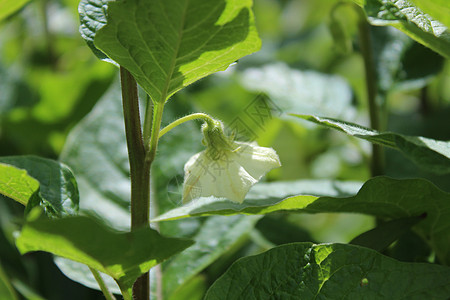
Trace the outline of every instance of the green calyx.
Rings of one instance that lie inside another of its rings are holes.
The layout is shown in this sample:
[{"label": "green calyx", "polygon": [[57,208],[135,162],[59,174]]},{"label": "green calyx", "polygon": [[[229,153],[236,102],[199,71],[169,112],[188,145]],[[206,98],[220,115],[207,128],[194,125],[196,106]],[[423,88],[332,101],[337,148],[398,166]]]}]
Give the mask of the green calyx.
[{"label": "green calyx", "polygon": [[234,151],[236,147],[234,143],[232,138],[227,136],[224,131],[224,127],[221,121],[213,119],[207,121],[202,125],[203,141],[202,141],[207,147],[207,151],[210,156],[212,160],[218,160],[224,153],[224,151]]}]

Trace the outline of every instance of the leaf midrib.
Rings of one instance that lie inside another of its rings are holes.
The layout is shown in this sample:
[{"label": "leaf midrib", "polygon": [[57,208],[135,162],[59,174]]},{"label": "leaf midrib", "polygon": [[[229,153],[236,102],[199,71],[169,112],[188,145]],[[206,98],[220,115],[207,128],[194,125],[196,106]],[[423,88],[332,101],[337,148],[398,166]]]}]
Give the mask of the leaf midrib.
[{"label": "leaf midrib", "polygon": [[182,39],[183,35],[183,29],[185,25],[186,18],[187,12],[187,8],[189,5],[189,1],[191,0],[186,0],[185,3],[182,14],[182,18],[178,30],[178,34],[177,43],[174,50],[175,50],[172,59],[167,75],[163,90],[162,90],[161,94],[161,98],[157,102],[161,103],[165,103],[168,94],[168,90],[170,85],[175,68],[178,54],[179,52]]}]

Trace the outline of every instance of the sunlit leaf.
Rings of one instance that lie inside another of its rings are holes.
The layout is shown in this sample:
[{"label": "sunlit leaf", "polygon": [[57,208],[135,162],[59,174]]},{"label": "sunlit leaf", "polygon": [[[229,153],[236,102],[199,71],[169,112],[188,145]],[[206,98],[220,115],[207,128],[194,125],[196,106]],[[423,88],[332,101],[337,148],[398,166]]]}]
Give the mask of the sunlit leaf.
[{"label": "sunlit leaf", "polygon": [[402,31],[415,40],[432,49],[447,58],[450,58],[450,33],[448,28],[441,23],[435,20],[408,1],[388,0],[367,0],[364,5],[364,9],[369,18],[369,22],[373,25],[380,26],[392,26]]},{"label": "sunlit leaf", "polygon": [[427,170],[440,174],[445,174],[450,173],[450,142],[431,139],[419,136],[408,136],[390,132],[379,132],[356,124],[328,118],[306,115],[293,115],[312,122],[347,133],[352,136],[367,140],[371,142],[393,148],[400,151],[411,160],[419,166]]},{"label": "sunlit leaf", "polygon": [[277,247],[261,254],[240,259],[231,266],[228,271],[213,284],[206,295],[205,300],[226,299],[316,299],[446,299],[450,296],[450,286],[447,281],[450,276],[450,268],[431,264],[413,263],[403,263],[382,255],[374,250],[351,245],[333,244],[294,243]]},{"label": "sunlit leaf", "polygon": [[[26,196],[30,194],[30,188],[35,188],[35,185],[31,183],[29,177],[34,178],[39,183],[40,189],[39,194],[35,200],[38,201],[30,204],[33,206],[41,204],[46,208],[46,212],[51,215],[56,216],[72,215],[78,213],[79,201],[79,196],[77,183],[71,170],[64,164],[56,161],[35,156],[9,156],[7,157],[0,157],[0,162],[14,166],[17,168],[26,170],[29,176],[25,176],[23,181],[18,182],[22,187],[27,189]],[[20,202],[25,205],[29,202],[22,199]],[[16,177],[16,180],[20,180],[21,178]],[[15,176],[21,176],[16,173]],[[30,184],[30,187],[25,186]]]},{"label": "sunlit leaf", "polygon": [[16,241],[16,245],[22,254],[32,251],[44,251],[80,262],[109,275],[117,281],[122,290],[128,290],[139,276],[145,273],[151,268],[162,261],[192,245],[192,241],[184,239],[168,238],[162,236],[152,229],[148,228],[139,229],[132,232],[116,232],[97,221],[91,218],[82,216],[57,219],[49,219],[45,217],[34,217],[36,211],[32,211],[30,219],[23,227],[20,235]]},{"label": "sunlit leaf", "polygon": [[[97,47],[113,60],[130,71],[139,83],[150,96],[153,101],[164,102],[173,94],[184,87],[212,73],[226,69],[231,63],[244,56],[259,50],[260,42],[255,27],[251,7],[252,1],[223,0],[203,1],[172,0],[168,1],[159,0],[150,2],[135,0],[127,0],[108,3],[107,24],[95,33],[94,43]],[[104,18],[104,14],[99,14],[100,18]]]},{"label": "sunlit leaf", "polygon": [[0,163],[0,194],[7,197],[12,199],[26,206],[28,202],[39,189],[39,182],[35,179],[28,175],[27,171],[23,170],[7,164]]},{"label": "sunlit leaf", "polygon": [[[361,213],[389,219],[418,216],[426,214],[426,218],[413,228],[426,240],[427,240],[438,256],[445,263],[450,264],[450,233],[448,229],[450,225],[450,194],[442,191],[427,180],[419,179],[398,180],[385,177],[376,177],[366,182],[354,196],[344,196],[349,190],[349,184],[346,189],[344,184],[339,182],[327,182],[336,190],[336,195],[332,197],[320,197],[316,195],[326,193],[326,187],[324,183],[324,191],[315,194],[302,187],[301,182],[279,182],[258,185],[268,191],[265,197],[255,197],[249,194],[242,204],[233,203],[227,200],[210,197],[197,199],[186,205],[168,212],[154,219],[153,221],[161,221],[196,216],[219,215],[252,214],[265,214],[277,211],[290,211],[310,213],[337,212]],[[297,188],[297,194],[292,192]],[[302,186],[308,186],[307,182]],[[354,190],[354,185],[350,188]]]}]

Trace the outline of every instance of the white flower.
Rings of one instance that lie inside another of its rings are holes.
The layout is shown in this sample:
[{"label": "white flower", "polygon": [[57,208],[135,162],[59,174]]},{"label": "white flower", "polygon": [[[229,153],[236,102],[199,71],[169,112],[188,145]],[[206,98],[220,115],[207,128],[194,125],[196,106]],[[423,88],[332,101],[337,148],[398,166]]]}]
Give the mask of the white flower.
[{"label": "white flower", "polygon": [[[206,196],[224,197],[235,202],[242,203],[246,194],[253,185],[264,175],[271,169],[281,166],[279,158],[275,151],[271,148],[261,147],[254,143],[234,142],[226,138],[223,134],[223,126],[220,124],[221,131],[215,127],[215,131],[203,128],[204,140],[208,147],[206,150],[196,154],[189,159],[184,168],[185,172],[183,191],[183,203],[186,203],[195,198]],[[211,139],[211,133],[215,136]]]}]

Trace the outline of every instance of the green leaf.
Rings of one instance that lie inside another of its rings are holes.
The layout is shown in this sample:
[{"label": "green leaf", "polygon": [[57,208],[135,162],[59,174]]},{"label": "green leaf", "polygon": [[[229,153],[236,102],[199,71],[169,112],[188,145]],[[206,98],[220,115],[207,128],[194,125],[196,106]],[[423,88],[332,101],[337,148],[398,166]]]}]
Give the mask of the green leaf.
[{"label": "green leaf", "polygon": [[426,13],[430,15],[437,20],[442,23],[449,28],[450,26],[450,6],[447,0],[412,0],[413,3]]},{"label": "green leaf", "polygon": [[304,196],[305,206],[307,200],[314,201],[320,196],[341,197],[345,197],[352,196],[357,193],[363,183],[357,182],[345,182],[326,180],[297,180],[299,181],[284,182],[262,183],[256,184],[248,193],[243,203],[240,204],[219,198],[211,197],[200,198],[187,204],[171,210],[151,220],[153,222],[172,220],[176,220],[181,218],[212,215],[263,214],[284,209],[290,208],[282,203],[291,200],[291,198],[300,194],[316,196]]},{"label": "green leaf", "polygon": [[128,290],[139,276],[145,273],[151,268],[162,261],[192,245],[192,241],[184,239],[168,238],[162,236],[154,230],[149,228],[144,228],[131,232],[120,232],[114,231],[92,218],[82,216],[57,219],[49,219],[43,216],[32,219],[36,212],[32,210],[30,219],[23,227],[20,235],[15,242],[21,254],[33,251],[44,251],[76,261],[80,262],[109,275],[117,281],[122,290]]},{"label": "green leaf", "polygon": [[[376,177],[367,181],[354,196],[343,196],[347,191],[355,189],[355,184],[351,185],[338,182],[329,182],[338,194],[331,197],[319,197],[304,188],[310,186],[310,182],[304,183],[303,188],[301,182],[274,183],[260,184],[259,188],[267,191],[267,195],[258,197],[249,193],[242,204],[238,204],[212,197],[198,199],[186,205],[168,212],[154,219],[153,221],[162,221],[195,216],[249,214],[265,214],[277,211],[292,211],[309,213],[338,212],[361,213],[389,219],[420,216],[425,213],[428,217],[413,228],[431,245],[438,257],[446,264],[450,264],[450,208],[450,194],[442,191],[427,180],[417,179],[398,180],[385,177]],[[296,188],[297,194],[292,193]],[[317,194],[322,194],[327,191],[323,191]]]},{"label": "green leaf", "polygon": [[17,168],[13,166],[0,163],[0,194],[7,197],[12,199],[26,206],[28,202],[39,190],[39,182],[32,177],[28,175],[27,171]]},{"label": "green leaf", "polygon": [[352,240],[350,244],[358,245],[376,250],[377,251],[382,251],[388,247],[401,236],[409,231],[411,227],[415,225],[426,217],[425,215],[421,216],[401,218],[381,223],[380,225],[373,229],[363,233]]},{"label": "green leaf", "polygon": [[392,26],[402,31],[415,40],[432,49],[448,59],[450,56],[450,33],[447,27],[435,20],[408,1],[378,0],[365,0],[364,9],[368,17],[370,24],[378,26]]},{"label": "green leaf", "polygon": [[[30,176],[38,181],[40,186],[40,192],[39,197],[35,198],[36,203],[20,202],[26,204],[32,205],[28,209],[35,205],[39,205],[39,201],[46,209],[47,214],[57,216],[72,215],[78,213],[79,201],[79,196],[77,183],[71,170],[64,164],[56,161],[35,156],[9,156],[0,158],[0,163],[8,164],[20,169],[24,169]],[[30,179],[24,178],[25,181],[20,184],[28,184]],[[29,188],[27,194],[30,194]]]},{"label": "green leaf", "polygon": [[291,114],[294,116],[322,125],[326,127],[333,128],[353,136],[375,143],[390,147],[402,152],[407,157],[423,169],[434,172],[438,174],[445,174],[450,173],[450,142],[436,140],[418,136],[410,136],[389,132],[380,132],[355,124],[334,119],[307,115],[301,115]]},{"label": "green leaf", "polygon": [[450,286],[447,281],[450,276],[450,268],[437,265],[417,263],[403,263],[382,255],[373,250],[352,245],[330,244],[295,243],[277,247],[261,254],[241,259],[234,263],[225,274],[212,285],[205,298],[206,300],[225,299],[306,299],[446,299],[450,296]]},{"label": "green leaf", "polygon": [[113,60],[130,71],[139,83],[150,96],[153,101],[164,102],[177,91],[198,80],[212,73],[224,70],[232,63],[242,57],[258,50],[261,43],[255,28],[251,6],[252,0],[223,0],[197,1],[161,0],[148,2],[139,0],[127,0],[108,3],[107,24],[96,32],[94,40],[95,46],[105,53]]},{"label": "green leaf", "polygon": [[31,0],[1,0],[0,3],[0,22],[6,18],[17,12],[19,10],[26,4]]}]

